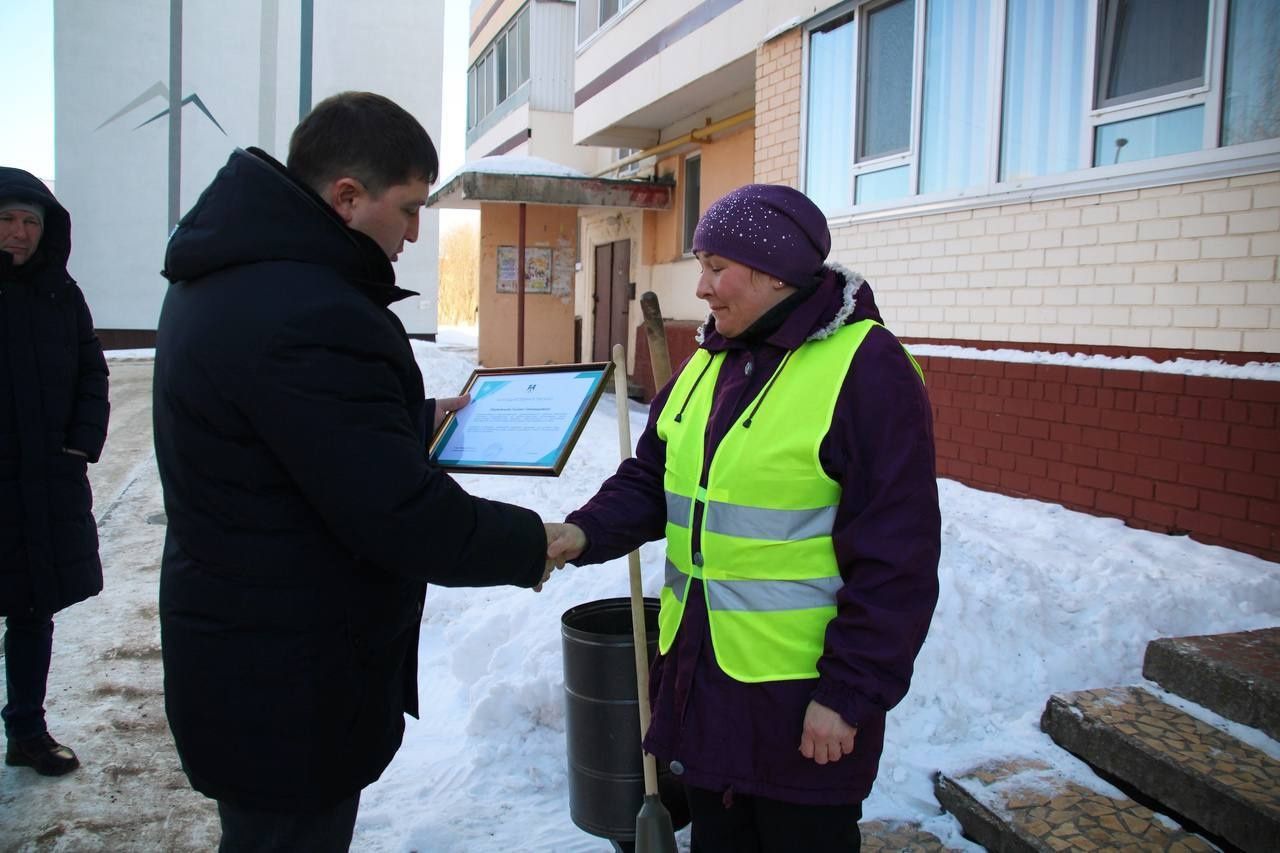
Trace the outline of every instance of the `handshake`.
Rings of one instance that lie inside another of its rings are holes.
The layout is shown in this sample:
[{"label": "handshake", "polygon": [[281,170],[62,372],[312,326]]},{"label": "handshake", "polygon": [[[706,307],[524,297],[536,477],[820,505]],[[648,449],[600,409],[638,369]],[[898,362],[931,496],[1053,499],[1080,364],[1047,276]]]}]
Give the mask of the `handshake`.
[{"label": "handshake", "polygon": [[563,568],[566,562],[575,559],[585,550],[587,543],[586,535],[578,526],[567,523],[545,523],[547,546],[545,569],[541,581],[533,588],[535,592],[539,592],[554,570]]}]

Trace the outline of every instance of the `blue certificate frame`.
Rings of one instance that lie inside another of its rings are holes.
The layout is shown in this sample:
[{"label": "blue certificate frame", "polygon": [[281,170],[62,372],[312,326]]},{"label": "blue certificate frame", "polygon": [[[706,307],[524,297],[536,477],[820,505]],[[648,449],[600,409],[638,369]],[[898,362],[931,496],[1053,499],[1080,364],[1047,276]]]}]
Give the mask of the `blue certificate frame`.
[{"label": "blue certificate frame", "polygon": [[447,416],[429,447],[430,460],[442,468],[456,472],[559,476],[586,422],[607,385],[613,369],[612,361],[510,368],[476,368],[460,393],[471,394],[471,403]]}]

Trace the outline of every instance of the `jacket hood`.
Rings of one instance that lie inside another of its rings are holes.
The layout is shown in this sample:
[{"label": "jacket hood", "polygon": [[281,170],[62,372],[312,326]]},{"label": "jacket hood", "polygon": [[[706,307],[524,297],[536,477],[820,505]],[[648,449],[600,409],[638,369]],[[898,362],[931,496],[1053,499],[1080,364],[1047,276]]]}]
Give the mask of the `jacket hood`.
[{"label": "jacket hood", "polygon": [[193,280],[230,267],[259,262],[292,261],[327,266],[361,286],[383,305],[413,294],[394,286],[395,276],[391,262],[372,238],[351,228],[313,191],[301,183],[281,164],[257,148],[236,149],[188,213],[182,217],[168,242],[163,273],[170,282]]},{"label": "jacket hood", "polygon": [[[867,319],[883,323],[869,283],[858,273],[834,262],[826,262],[822,279],[809,297],[796,306],[780,327],[765,339],[767,343],[787,349],[795,349],[808,340],[817,340],[830,336],[842,326]],[[740,342],[723,337],[715,328],[714,317],[709,315],[696,334],[697,341],[711,352],[744,345]]]},{"label": "jacket hood", "polygon": [[44,227],[36,252],[28,262],[21,267],[12,267],[12,256],[5,252],[0,252],[0,270],[18,270],[24,273],[49,267],[65,271],[71,248],[71,226],[69,214],[48,189],[43,182],[30,173],[20,169],[9,167],[0,167],[0,200],[16,199],[22,201],[41,205],[44,209]]}]

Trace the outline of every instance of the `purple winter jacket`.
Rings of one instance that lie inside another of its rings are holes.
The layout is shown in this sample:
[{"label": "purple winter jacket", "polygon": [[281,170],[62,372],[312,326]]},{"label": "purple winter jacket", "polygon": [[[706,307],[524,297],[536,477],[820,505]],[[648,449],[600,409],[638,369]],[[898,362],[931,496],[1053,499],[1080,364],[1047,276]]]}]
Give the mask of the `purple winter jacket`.
[{"label": "purple winter jacket", "polygon": [[[671,650],[655,660],[651,672],[652,721],[644,747],[661,760],[674,762],[684,784],[804,804],[860,803],[871,791],[883,745],[885,715],[908,691],[915,656],[923,644],[937,598],[940,527],[930,403],[900,343],[886,329],[874,328],[861,346],[843,383],[830,428],[820,447],[821,466],[843,488],[832,535],[844,586],[837,595],[838,614],[828,625],[817,679],[746,683],[729,678],[715,662],[701,582],[693,580],[682,622]],[[857,274],[829,264],[822,284],[761,342],[750,344],[720,336],[709,318],[702,347],[712,352],[725,351],[708,425],[706,462],[724,434],[771,377],[785,353],[830,324],[880,318],[869,286]],[[590,544],[575,564],[609,561],[665,534],[664,484],[665,447],[654,426],[671,390],[671,381],[656,395],[634,459],[626,460],[590,501],[566,518],[583,529]],[[854,752],[821,767],[799,753],[804,713],[811,699],[832,708],[858,729]]]}]

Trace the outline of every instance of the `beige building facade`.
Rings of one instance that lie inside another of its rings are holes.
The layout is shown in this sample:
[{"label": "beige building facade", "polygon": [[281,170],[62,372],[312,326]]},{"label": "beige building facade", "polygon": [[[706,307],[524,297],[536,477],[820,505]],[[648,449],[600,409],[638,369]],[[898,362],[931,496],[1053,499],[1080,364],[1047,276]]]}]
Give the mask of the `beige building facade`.
[{"label": "beige building facade", "polygon": [[[1182,3],[1184,10],[1203,12],[1199,76],[1173,91],[1151,96],[1132,82],[1128,101],[1057,120],[1083,140],[1057,173],[1011,177],[999,144],[1012,144],[1012,117],[1001,124],[999,94],[1007,113],[1021,102],[997,85],[984,105],[983,136],[969,145],[979,163],[939,191],[927,192],[928,123],[936,113],[941,134],[958,126],[942,107],[929,112],[930,72],[966,69],[964,60],[940,65],[926,56],[936,29],[967,23],[948,20],[931,29],[931,14],[957,16],[945,3],[903,0],[891,3],[802,4],[707,2],[695,6],[649,0],[624,7],[609,30],[578,48],[576,134],[578,140],[653,145],[749,107],[755,115],[736,135],[750,134],[749,143],[697,139],[654,158],[653,171],[676,178],[680,198],[690,189],[682,179],[689,160],[701,160],[698,210],[735,185],[753,180],[791,184],[822,200],[831,220],[834,259],[863,273],[872,283],[894,329],[904,337],[941,343],[1013,343],[1069,348],[1280,354],[1280,137],[1280,93],[1273,61],[1277,26],[1260,3]],[[900,118],[902,151],[863,160],[854,137],[872,133],[874,102],[874,65],[878,18],[891,15],[910,30],[899,40],[909,53],[900,90],[914,106]],[[979,2],[990,20],[979,21],[996,56],[1015,53],[1016,42],[1042,31],[1051,43],[1091,45],[1106,36],[1109,3],[1076,2],[1078,20],[1036,19],[1034,3]],[[680,291],[692,288],[693,264],[671,241],[681,225],[652,214],[654,245],[635,254],[655,268],[636,270],[675,318],[700,319],[700,306]],[[1116,153],[1138,150],[1140,133],[1152,138],[1142,159],[1092,165],[1087,136],[1102,140],[1113,124],[1135,138]],[[848,85],[818,85],[815,76],[829,72],[813,43],[843,29],[855,55],[842,63]],[[1224,115],[1240,89],[1261,88],[1241,143],[1228,145]],[[918,170],[898,195],[855,204],[863,182],[903,168]],[[834,122],[851,145],[840,168],[820,168],[817,137]],[[1190,151],[1184,139],[1144,127],[1189,110],[1198,112]],[[686,100],[702,86],[711,98],[663,127],[641,127],[664,119],[667,100]],[[685,37],[646,58],[636,48],[701,23]],[[1228,37],[1247,28],[1269,32],[1246,45],[1230,56]],[[823,121],[819,109],[834,97],[846,101],[838,122]],[[1080,99],[1098,87],[1078,68]],[[829,189],[832,178],[845,180],[844,196]],[[680,207],[670,219],[689,218],[693,208]],[[1083,32],[1071,37],[1060,30],[1074,22]],[[956,45],[938,34],[939,51]]]},{"label": "beige building facade", "polygon": [[[963,352],[1001,349],[1071,356],[1143,357],[1166,367],[1179,358],[1208,363],[1280,363],[1280,21],[1265,0],[1063,0],[1051,4],[1029,0],[846,0],[840,3],[749,0],[580,0],[573,47],[572,156],[581,169],[583,148],[593,153],[592,173],[673,181],[669,211],[580,211],[573,305],[584,356],[599,346],[602,265],[626,247],[628,281],[658,296],[675,352],[687,352],[687,337],[707,312],[693,294],[698,268],[688,249],[698,215],[723,192],[750,181],[792,184],[813,197],[829,216],[834,259],[869,279],[889,327],[917,348],[959,347],[959,354],[927,357],[943,381],[931,388],[938,428],[940,473],[983,488],[1046,499],[1174,533],[1183,532],[1280,559],[1280,396],[1270,375],[1218,373],[1190,391],[1150,379],[1142,360],[1113,364],[1105,380],[1130,372],[1117,389],[1067,363],[1050,374],[1058,409],[1032,409],[1035,382],[1011,362],[979,365]],[[647,364],[637,302],[628,303],[625,325],[636,383],[645,384],[635,357]],[[1015,382],[1033,382],[1020,403],[1006,404]],[[1221,452],[1244,442],[1248,459]],[[1050,438],[1054,417],[1070,429]],[[967,418],[975,407],[998,421]]]}]

